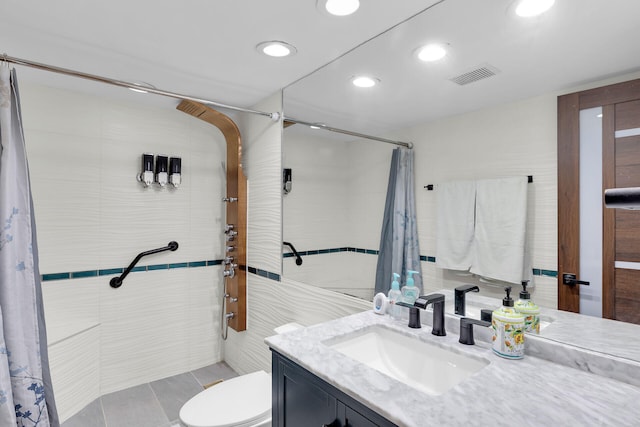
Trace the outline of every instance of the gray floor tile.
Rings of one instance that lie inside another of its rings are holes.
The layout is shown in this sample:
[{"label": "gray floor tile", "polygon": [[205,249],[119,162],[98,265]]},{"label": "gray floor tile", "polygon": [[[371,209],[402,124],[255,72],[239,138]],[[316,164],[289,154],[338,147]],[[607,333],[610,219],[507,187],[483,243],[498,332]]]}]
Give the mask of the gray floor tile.
[{"label": "gray floor tile", "polygon": [[206,367],[201,368],[192,372],[192,373],[200,383],[203,386],[211,383],[220,379],[229,379],[238,376],[238,374],[224,362],[220,362]]},{"label": "gray floor tile", "polygon": [[161,405],[152,390],[148,383],[106,395],[102,396],[102,403],[107,427],[156,427],[168,424],[170,420],[166,416]]},{"label": "gray floor tile", "polygon": [[100,399],[96,399],[76,414],[61,424],[61,427],[106,427],[101,403]]},{"label": "gray floor tile", "polygon": [[169,420],[175,420],[179,418],[179,411],[184,403],[203,390],[202,386],[191,373],[186,373],[149,383]]}]

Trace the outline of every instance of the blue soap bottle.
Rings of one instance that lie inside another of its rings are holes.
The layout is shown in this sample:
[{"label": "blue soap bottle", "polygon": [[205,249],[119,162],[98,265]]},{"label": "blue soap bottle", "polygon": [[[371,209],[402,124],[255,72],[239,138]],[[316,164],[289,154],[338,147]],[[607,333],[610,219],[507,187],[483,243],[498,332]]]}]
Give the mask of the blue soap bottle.
[{"label": "blue soap bottle", "polygon": [[400,307],[396,305],[396,302],[402,301],[402,293],[401,293],[398,280],[400,276],[396,273],[393,273],[393,280],[388,295],[388,311],[393,319],[399,319],[401,316],[401,312]]},{"label": "blue soap bottle", "polygon": [[404,285],[401,290],[403,302],[413,305],[419,296],[419,290],[414,283],[413,274],[418,274],[417,271],[408,270],[407,272],[408,276],[405,287]]}]

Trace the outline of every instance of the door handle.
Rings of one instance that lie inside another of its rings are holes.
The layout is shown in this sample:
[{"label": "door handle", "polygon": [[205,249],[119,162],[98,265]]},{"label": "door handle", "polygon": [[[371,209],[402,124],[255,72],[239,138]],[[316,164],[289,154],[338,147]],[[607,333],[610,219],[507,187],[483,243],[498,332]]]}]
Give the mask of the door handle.
[{"label": "door handle", "polygon": [[580,285],[590,285],[590,282],[577,280],[577,278],[575,274],[569,273],[564,273],[563,276],[563,284],[572,286],[577,284]]}]

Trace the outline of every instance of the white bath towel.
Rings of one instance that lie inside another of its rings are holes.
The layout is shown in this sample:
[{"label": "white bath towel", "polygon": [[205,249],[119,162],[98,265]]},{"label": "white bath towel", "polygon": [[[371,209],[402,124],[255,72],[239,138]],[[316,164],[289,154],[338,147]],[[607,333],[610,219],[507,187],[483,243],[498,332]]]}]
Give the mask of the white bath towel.
[{"label": "white bath towel", "polygon": [[475,181],[456,181],[452,182],[439,184],[437,190],[437,230],[436,253],[436,265],[441,268],[466,271],[471,267],[473,258],[473,247],[475,212]]},{"label": "white bath towel", "polygon": [[527,176],[512,178],[482,180],[476,181],[476,219],[474,243],[474,257],[470,271],[475,274],[485,277],[515,284],[520,284],[523,277],[526,237],[527,199]]}]

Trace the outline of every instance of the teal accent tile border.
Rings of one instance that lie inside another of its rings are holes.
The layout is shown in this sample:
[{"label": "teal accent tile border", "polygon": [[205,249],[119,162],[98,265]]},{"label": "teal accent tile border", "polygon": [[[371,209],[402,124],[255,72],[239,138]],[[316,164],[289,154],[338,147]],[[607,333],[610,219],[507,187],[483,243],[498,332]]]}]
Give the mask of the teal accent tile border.
[{"label": "teal accent tile border", "polygon": [[99,276],[112,275],[122,274],[124,272],[124,268],[112,268],[114,269],[110,269],[98,270],[98,272]]},{"label": "teal accent tile border", "polygon": [[268,278],[268,279],[280,282],[282,277],[278,274],[266,271],[267,270],[258,269],[254,267],[248,266],[247,271],[252,274],[255,274],[262,277]]},{"label": "teal accent tile border", "polygon": [[71,278],[79,278],[94,277],[98,276],[98,271],[96,270],[91,270],[87,271],[71,272]]},{"label": "teal accent tile border", "polygon": [[[341,252],[351,252],[368,254],[373,255],[379,255],[379,250],[349,247],[342,247],[340,248],[323,249],[303,251],[299,251],[299,256],[305,256],[323,254]],[[557,271],[536,268],[532,268],[533,275],[536,276],[558,277]],[[420,255],[420,261],[435,263],[437,257],[424,255]],[[294,254],[290,252],[282,253],[283,258],[290,258],[294,257]]]},{"label": "teal accent tile border", "polygon": [[[123,273],[126,268],[110,268],[112,269],[89,270],[80,271],[43,274],[41,276],[41,281],[43,282],[61,280],[76,279],[103,276],[108,276],[119,275]],[[187,268],[193,268],[222,265],[222,260],[210,260],[208,261],[195,261],[166,264],[162,264],[143,266],[137,266],[131,269],[131,273],[138,272],[144,272],[148,271],[172,269]]]},{"label": "teal accent tile border", "polygon": [[69,279],[70,277],[70,273],[54,273],[52,274],[46,274],[42,275],[42,281],[47,281],[60,280]]},{"label": "teal accent tile border", "polygon": [[169,264],[169,269],[186,268],[188,268],[189,263],[185,262],[181,262],[183,263],[175,263]]}]

